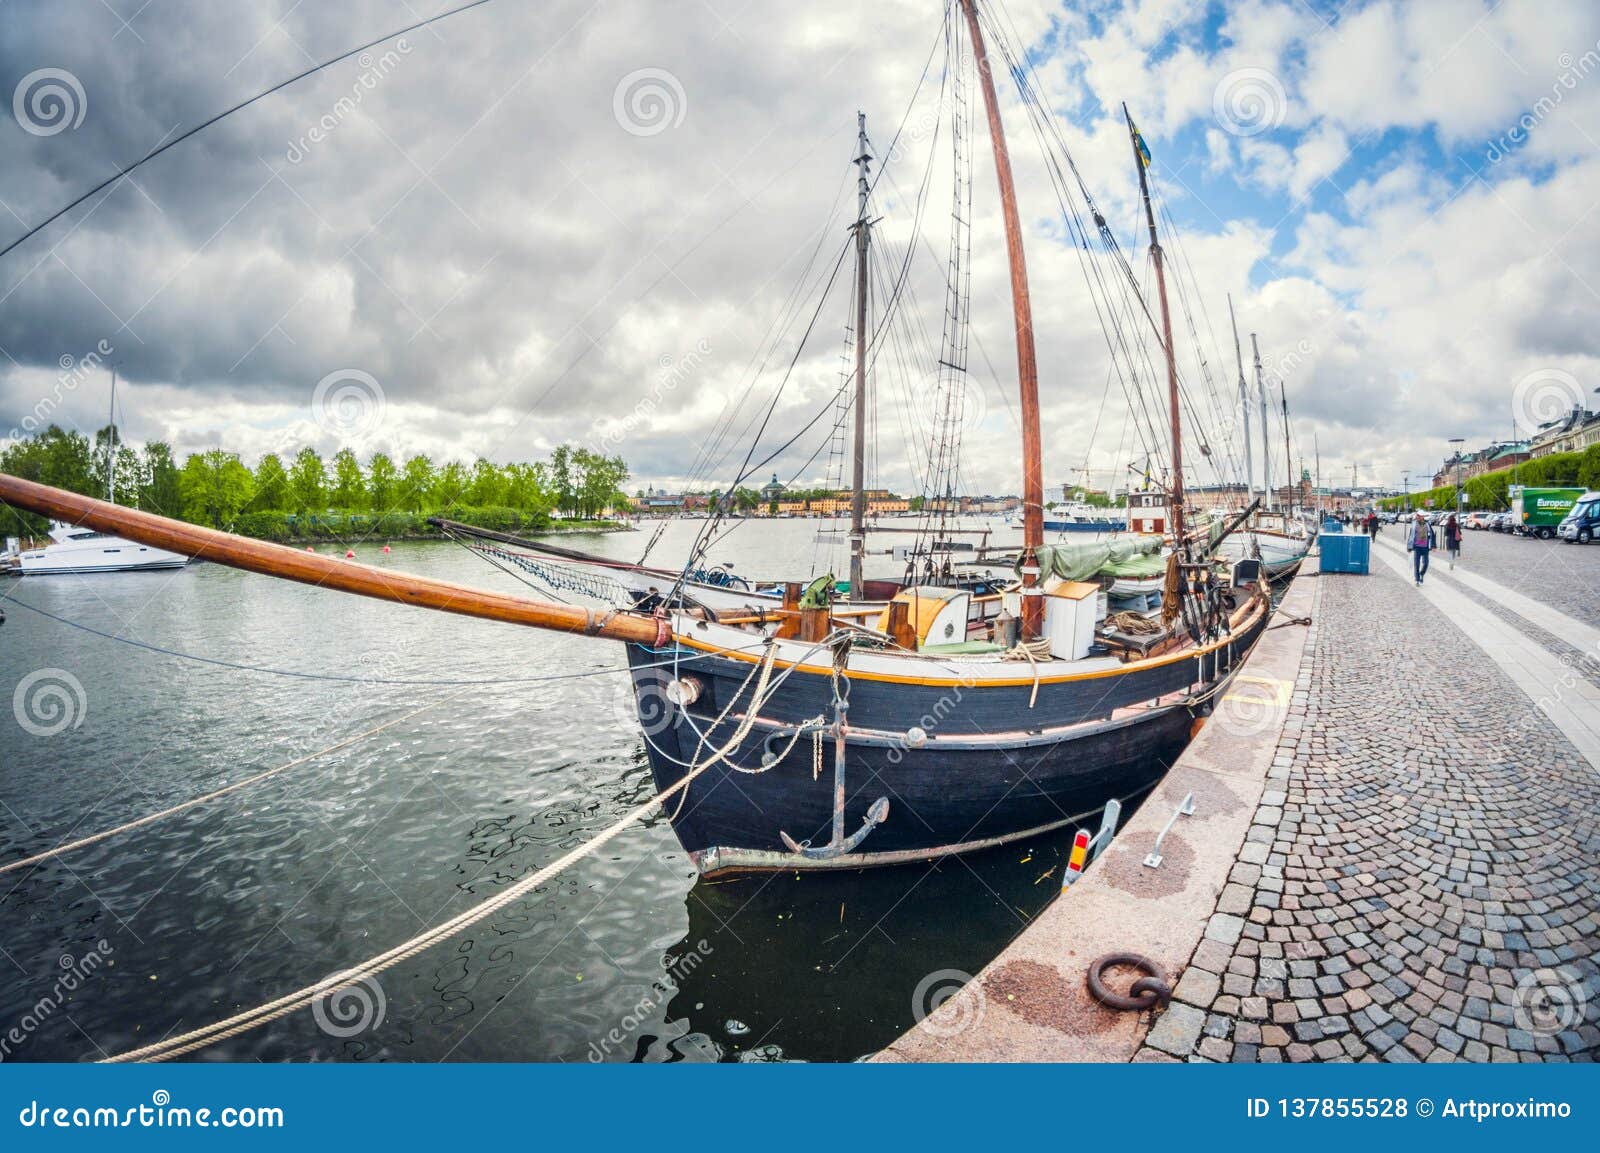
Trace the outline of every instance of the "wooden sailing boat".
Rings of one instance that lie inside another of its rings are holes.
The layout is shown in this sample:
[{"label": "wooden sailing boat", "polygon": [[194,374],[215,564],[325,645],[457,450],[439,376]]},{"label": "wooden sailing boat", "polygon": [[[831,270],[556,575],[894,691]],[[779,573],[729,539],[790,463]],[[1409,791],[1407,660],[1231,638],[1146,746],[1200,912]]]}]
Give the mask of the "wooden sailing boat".
[{"label": "wooden sailing boat", "polygon": [[[716,614],[666,603],[649,613],[552,604],[366,567],[181,523],[0,475],[0,501],[251,571],[412,605],[624,642],[650,764],[659,790],[678,789],[667,816],[699,870],[844,868],[925,860],[1029,837],[1078,823],[1112,798],[1137,797],[1165,773],[1163,754],[1182,741],[1255,644],[1271,611],[1266,591],[1247,565],[1222,582],[1187,533],[1176,372],[1153,214],[1148,216],[1163,315],[1171,420],[1173,544],[1161,630],[1137,637],[1098,625],[1095,586],[1041,573],[1044,498],[1036,361],[1023,241],[1008,151],[975,0],[960,0],[984,99],[1007,240],[1021,404],[1024,546],[1018,587],[990,597],[938,586],[903,589],[883,608],[840,607],[816,595],[747,614]],[[970,639],[969,620],[997,612],[992,641]]]}]

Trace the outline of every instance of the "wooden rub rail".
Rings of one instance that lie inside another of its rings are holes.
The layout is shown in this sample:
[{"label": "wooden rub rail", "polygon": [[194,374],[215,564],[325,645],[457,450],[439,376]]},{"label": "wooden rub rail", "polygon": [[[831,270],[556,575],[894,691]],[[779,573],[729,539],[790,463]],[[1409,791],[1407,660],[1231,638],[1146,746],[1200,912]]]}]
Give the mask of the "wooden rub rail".
[{"label": "wooden rub rail", "polygon": [[665,621],[637,614],[600,611],[502,594],[444,581],[385,570],[180,522],[0,473],[0,501],[51,518],[219,564],[328,589],[479,618],[629,642],[658,645],[668,639]]}]

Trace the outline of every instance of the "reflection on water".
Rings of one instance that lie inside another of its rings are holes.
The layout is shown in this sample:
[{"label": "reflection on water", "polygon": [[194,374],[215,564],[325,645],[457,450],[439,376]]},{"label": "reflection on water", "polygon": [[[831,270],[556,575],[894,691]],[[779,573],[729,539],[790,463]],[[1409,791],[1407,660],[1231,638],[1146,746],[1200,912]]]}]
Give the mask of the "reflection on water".
[{"label": "reflection on water", "polygon": [[[269,676],[189,663],[82,634],[12,605],[0,634],[0,698],[42,667],[69,671],[84,687],[83,723],[50,737],[33,736],[0,709],[0,861],[12,860],[208,792],[429,704],[435,707],[378,734],[206,806],[38,866],[0,876],[0,1030],[26,1022],[0,1059],[90,1060],[228,1016],[344,969],[472,907],[595,835],[652,794],[618,646],[366,601],[200,564],[178,573],[33,579],[0,585],[0,593],[138,641],[235,662],[336,675],[414,680],[489,680],[494,684],[381,686]],[[851,1060],[877,1050],[913,1022],[918,984],[944,970],[976,973],[1055,893],[1070,832],[931,866],[824,875],[768,874],[700,882],[659,815],[491,918],[381,975],[374,987],[201,1051],[205,1060]],[[812,523],[788,521],[743,526],[714,555],[747,572],[809,572],[831,560]],[[452,544],[398,544],[384,557],[358,545],[372,563],[513,592],[522,586]],[[579,546],[634,560],[645,535],[586,538]],[[698,526],[671,526],[654,555],[674,561]],[[107,961],[64,989],[61,974],[97,950]]]}]

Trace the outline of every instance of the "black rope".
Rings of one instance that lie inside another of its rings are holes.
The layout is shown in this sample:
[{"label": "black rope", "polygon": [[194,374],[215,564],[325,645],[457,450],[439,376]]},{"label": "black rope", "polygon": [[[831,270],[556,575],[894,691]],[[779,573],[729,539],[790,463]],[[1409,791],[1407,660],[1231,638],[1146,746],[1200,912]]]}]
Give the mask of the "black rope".
[{"label": "black rope", "polygon": [[[119,636],[61,616],[11,596],[3,598],[6,603],[24,608],[56,622],[104,639],[138,648],[156,654],[239,671],[309,680],[379,685],[410,686],[477,686],[538,683],[628,672],[627,666],[572,673],[530,677],[508,677],[477,679],[391,679],[315,673],[239,663],[166,648],[128,637]],[[661,667],[674,662],[664,661],[648,667]]]},{"label": "black rope", "polygon": [[164,152],[228,116],[317,72],[386,41],[427,26],[488,2],[490,0],[472,0],[456,7],[390,32],[319,63],[232,106],[160,145],[90,189],[0,249],[0,259],[76,207]]}]

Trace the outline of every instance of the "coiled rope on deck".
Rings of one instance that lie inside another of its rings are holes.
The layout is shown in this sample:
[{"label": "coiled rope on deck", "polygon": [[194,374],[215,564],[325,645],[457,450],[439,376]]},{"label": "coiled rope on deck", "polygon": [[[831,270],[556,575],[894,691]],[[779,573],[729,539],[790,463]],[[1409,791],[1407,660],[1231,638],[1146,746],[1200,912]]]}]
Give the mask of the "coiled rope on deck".
[{"label": "coiled rope on deck", "polygon": [[730,755],[748,735],[765,700],[778,645],[769,641],[766,653],[733,695],[736,700],[755,677],[756,682],[748,711],[730,740],[705,762],[697,764],[679,780],[629,812],[593,838],[494,897],[354,967],[262,1005],[201,1028],[105,1059],[101,1063],[167,1060],[256,1028],[310,1005],[325,996],[369,978],[407,960],[444,939],[492,915],[595,852],[655,810],[663,802],[686,788],[694,779]]}]

